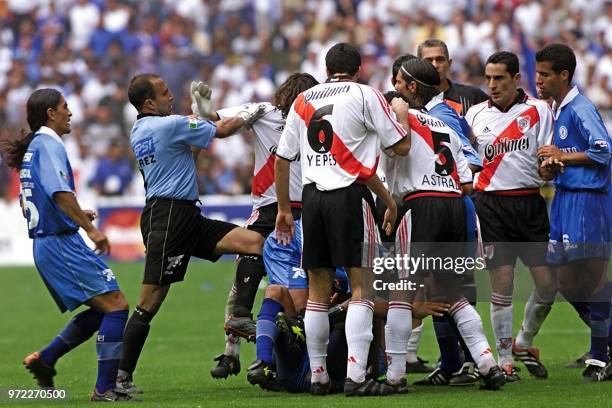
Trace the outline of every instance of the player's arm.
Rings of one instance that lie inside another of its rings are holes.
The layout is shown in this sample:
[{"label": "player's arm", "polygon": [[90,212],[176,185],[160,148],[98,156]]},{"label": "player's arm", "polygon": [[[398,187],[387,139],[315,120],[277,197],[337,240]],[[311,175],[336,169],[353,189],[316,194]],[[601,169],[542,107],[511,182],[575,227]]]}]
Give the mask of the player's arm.
[{"label": "player's arm", "polygon": [[379,198],[382,200],[387,208],[385,212],[382,227],[388,236],[391,236],[397,217],[397,206],[390,194],[376,173],[366,181],[367,187]]},{"label": "player's arm", "polygon": [[406,133],[404,138],[401,139],[398,143],[394,144],[391,148],[394,153],[401,156],[405,156],[409,153],[411,146],[411,137],[410,126],[408,121],[409,113],[409,107],[407,103],[400,98],[394,98],[391,103],[392,108],[396,115],[398,119],[398,123],[402,126]]},{"label": "player's arm", "polygon": [[67,192],[61,191],[53,194],[53,200],[64,213],[78,225],[85,230],[89,238],[94,242],[98,253],[110,253],[110,244],[106,235],[95,227],[92,222],[92,219],[96,217],[94,211],[86,211],[82,210],[75,196],[72,192]]},{"label": "player's arm", "polygon": [[284,245],[289,244],[294,234],[295,227],[290,205],[289,183],[290,173],[290,163],[298,157],[300,152],[299,137],[299,128],[298,119],[293,106],[290,110],[285,123],[285,127],[281,135],[275,155],[276,156],[274,169],[275,175],[275,184],[278,209],[275,227],[278,242]]}]

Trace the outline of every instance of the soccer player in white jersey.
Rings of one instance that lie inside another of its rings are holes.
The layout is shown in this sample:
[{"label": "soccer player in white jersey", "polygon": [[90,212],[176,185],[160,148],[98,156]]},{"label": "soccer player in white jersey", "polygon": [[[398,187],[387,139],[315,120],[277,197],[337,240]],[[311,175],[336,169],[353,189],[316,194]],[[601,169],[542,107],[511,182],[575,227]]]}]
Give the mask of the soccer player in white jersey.
[{"label": "soccer player in white jersey", "polygon": [[398,98],[393,101],[394,109],[401,119],[399,123],[394,119],[390,107],[378,91],[368,86],[356,83],[362,58],[355,47],[339,42],[326,53],[327,81],[299,95],[291,109],[276,153],[275,176],[278,201],[278,214],[276,224],[277,236],[281,242],[289,239],[293,231],[293,218],[290,211],[289,186],[289,163],[300,157],[302,170],[304,211],[302,216],[303,234],[303,251],[302,264],[309,277],[309,295],[305,317],[306,340],[312,373],[311,380],[311,393],[317,395],[329,394],[331,386],[326,365],[326,351],[329,334],[328,308],[335,266],[346,267],[351,282],[352,296],[346,319],[346,331],[348,347],[348,360],[345,392],[346,396],[384,395],[396,392],[395,387],[366,378],[366,365],[369,346],[372,339],[373,293],[370,281],[372,275],[363,269],[375,255],[379,238],[373,215],[373,199],[364,183],[376,174],[378,144],[403,156],[409,151],[410,141],[406,136],[407,105]]},{"label": "soccer player in white jersey", "polygon": [[483,170],[476,174],[474,184],[476,209],[480,222],[492,287],[491,302],[491,317],[500,364],[510,382],[519,379],[513,364],[513,343],[512,338],[513,310],[512,301],[514,270],[517,256],[530,268],[536,288],[527,302],[523,323],[514,347],[515,358],[524,362],[532,375],[541,378],[547,378],[547,371],[540,361],[538,349],[532,346],[532,340],[550,311],[556,292],[555,276],[545,259],[549,230],[549,224],[545,202],[538,190],[543,183],[539,175],[538,147],[551,143],[553,128],[552,112],[546,102],[528,97],[518,86],[520,81],[519,62],[515,54],[504,51],[491,55],[486,62],[485,74],[490,100],[474,106],[466,113],[466,120],[471,127],[483,162]]},{"label": "soccer player in white jersey", "polygon": [[[396,231],[396,247],[401,255],[410,254],[428,257],[466,257],[467,245],[458,244],[469,240],[462,193],[470,194],[472,187],[472,177],[467,160],[462,151],[462,143],[457,133],[442,121],[427,114],[425,107],[439,92],[439,74],[429,62],[419,59],[413,59],[403,63],[397,75],[395,87],[409,101],[411,108],[408,115],[411,137],[411,147],[407,158],[391,157],[384,161],[384,170],[392,195],[403,203],[398,212],[399,222]],[[485,335],[480,316],[464,296],[462,276],[459,269],[443,270],[438,267],[433,270],[422,268],[416,271],[416,279],[422,280],[431,273],[433,287],[428,288],[434,297],[443,298],[445,302],[451,305],[448,311],[476,362],[484,380],[486,389],[499,389],[506,381],[495,361]],[[394,375],[393,365],[396,357],[403,362],[409,333],[402,325],[410,316],[396,322],[391,313],[395,304],[405,304],[410,301],[409,292],[390,294],[386,336],[387,357],[390,362],[387,376]],[[409,270],[401,269],[397,272],[399,280],[409,278]]]},{"label": "soccer player in white jersey", "polygon": [[[275,154],[279,140],[285,125],[285,120],[292,104],[298,94],[318,84],[310,74],[302,73],[294,73],[287,78],[274,95],[274,103],[256,103],[221,109],[211,114],[211,119],[216,120],[233,116],[251,105],[259,105],[264,107],[263,115],[252,125],[251,129],[254,135],[255,164],[253,175],[251,191],[253,210],[246,227],[261,234],[265,239],[273,231],[277,213],[276,190],[274,184],[274,172]],[[255,323],[251,318],[251,312],[260,281],[266,273],[261,256],[239,256],[235,280],[228,297],[225,329],[228,333],[225,352],[214,359],[219,363],[210,371],[213,378],[226,378],[230,375],[237,375],[240,370],[239,354],[240,346],[240,336],[255,340]],[[290,169],[290,196],[292,212],[295,219],[300,219],[302,205],[301,201],[302,189],[300,164],[295,162]],[[298,298],[304,298],[303,302],[298,302],[298,310],[305,308],[306,290],[302,290],[302,294],[293,294]]]}]

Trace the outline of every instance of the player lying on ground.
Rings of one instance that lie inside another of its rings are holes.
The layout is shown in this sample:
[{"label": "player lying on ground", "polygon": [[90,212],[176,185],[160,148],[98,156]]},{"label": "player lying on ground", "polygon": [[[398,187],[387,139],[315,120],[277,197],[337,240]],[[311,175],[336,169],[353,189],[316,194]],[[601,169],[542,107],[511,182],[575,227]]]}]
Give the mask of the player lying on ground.
[{"label": "player lying on ground", "polygon": [[[262,116],[249,127],[254,135],[255,165],[253,172],[251,195],[253,202],[253,211],[245,227],[260,234],[264,239],[273,231],[277,212],[277,202],[274,181],[274,170],[275,154],[288,112],[297,95],[319,83],[311,75],[304,73],[293,73],[281,84],[274,95],[274,102],[254,103],[221,109],[210,114],[210,119],[217,120],[234,116],[240,112],[258,105],[262,110]],[[255,338],[255,323],[252,319],[251,312],[260,281],[266,273],[261,256],[249,256],[239,255],[236,276],[228,297],[225,316],[226,346],[224,353],[216,357],[217,365],[211,371],[212,378],[225,378],[229,375],[237,375],[240,370],[239,352],[241,336],[253,342]],[[298,162],[290,167],[290,193],[291,205],[294,218],[299,219],[301,212],[301,170]],[[211,94],[205,91],[200,91],[201,85],[196,84],[191,90],[196,110],[209,109],[201,104],[209,104]],[[305,308],[305,302],[297,307]]]}]

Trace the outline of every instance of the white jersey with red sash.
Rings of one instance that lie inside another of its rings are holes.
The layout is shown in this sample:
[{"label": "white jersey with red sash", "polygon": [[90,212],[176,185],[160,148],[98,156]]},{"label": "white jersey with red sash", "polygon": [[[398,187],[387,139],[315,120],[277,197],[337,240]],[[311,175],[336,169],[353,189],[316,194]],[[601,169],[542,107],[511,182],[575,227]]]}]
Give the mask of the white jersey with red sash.
[{"label": "white jersey with red sash", "polygon": [[323,191],[336,190],[350,185],[357,181],[365,181],[375,174],[378,161],[378,147],[380,143],[385,149],[393,146],[405,136],[405,131],[395,119],[390,107],[380,92],[369,86],[347,81],[335,81],[318,85],[300,94],[294,103],[286,120],[286,124],[276,155],[293,161],[299,157],[301,161],[303,186],[314,182],[318,190]]}]

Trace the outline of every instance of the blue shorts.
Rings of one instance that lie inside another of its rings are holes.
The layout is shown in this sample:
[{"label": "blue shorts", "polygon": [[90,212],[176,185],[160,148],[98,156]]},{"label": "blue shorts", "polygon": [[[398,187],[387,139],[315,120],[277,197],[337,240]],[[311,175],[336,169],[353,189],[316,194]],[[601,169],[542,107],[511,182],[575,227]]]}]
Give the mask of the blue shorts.
[{"label": "blue shorts", "polygon": [[269,281],[269,284],[274,284],[281,285],[289,289],[303,289],[308,288],[308,282],[306,272],[301,268],[302,246],[302,233],[301,220],[294,221],[295,231],[292,241],[289,245],[282,245],[277,242],[275,231],[269,234],[265,241],[263,253],[264,264]]},{"label": "blue shorts", "polygon": [[612,192],[584,191],[576,191],[560,189],[556,189],[551,208],[551,214],[550,237],[547,256],[547,261],[556,264],[561,264],[576,260],[592,258],[609,259],[611,247],[610,243],[612,236]]},{"label": "blue shorts", "polygon": [[78,233],[60,235],[52,235],[41,237],[36,237],[33,242],[34,261],[40,275],[55,301],[62,312],[74,310],[82,304],[95,296],[109,292],[120,290],[113,272],[87,245]]}]

